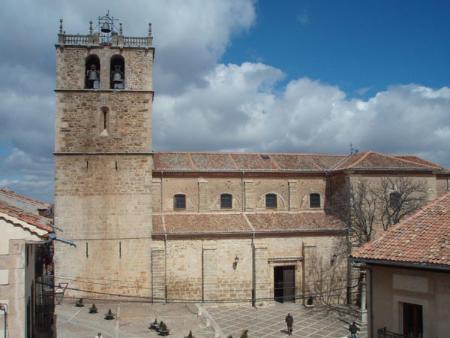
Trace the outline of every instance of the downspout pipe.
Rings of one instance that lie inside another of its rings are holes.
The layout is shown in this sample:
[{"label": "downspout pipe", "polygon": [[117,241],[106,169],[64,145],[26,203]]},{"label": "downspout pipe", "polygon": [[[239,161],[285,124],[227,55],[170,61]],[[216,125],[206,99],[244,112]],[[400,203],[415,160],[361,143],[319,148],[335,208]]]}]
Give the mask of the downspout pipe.
[{"label": "downspout pipe", "polygon": [[256,260],[255,253],[256,255],[255,242],[255,237],[256,235],[254,229],[252,232],[251,246],[252,250],[252,307],[256,308]]}]

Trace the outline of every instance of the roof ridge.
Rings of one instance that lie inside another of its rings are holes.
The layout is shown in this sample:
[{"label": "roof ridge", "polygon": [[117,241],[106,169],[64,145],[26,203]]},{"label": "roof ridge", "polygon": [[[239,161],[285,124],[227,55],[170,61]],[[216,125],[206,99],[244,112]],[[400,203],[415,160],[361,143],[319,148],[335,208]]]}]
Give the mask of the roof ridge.
[{"label": "roof ridge", "polygon": [[313,152],[309,153],[285,152],[251,152],[229,151],[157,151],[153,154],[221,154],[225,155],[229,154],[236,155],[258,155],[262,154],[273,155],[281,155],[304,156],[328,156],[341,157],[346,156],[345,154],[329,153],[321,153]]},{"label": "roof ridge", "polygon": [[234,165],[236,170],[240,169],[239,168],[238,164],[237,163],[233,157],[231,153],[228,154],[228,155]]},{"label": "roof ridge", "polygon": [[193,169],[199,170],[198,169],[198,168],[195,164],[192,158],[191,153],[187,153],[188,155],[189,162],[191,163]]},{"label": "roof ridge", "polygon": [[18,199],[25,200],[30,202],[34,204],[45,205],[49,207],[51,206],[51,204],[47,202],[42,201],[35,199],[19,194],[16,192],[6,187],[2,187],[4,188],[0,188],[0,193],[11,196],[15,197]]},{"label": "roof ridge", "polygon": [[353,154],[349,154],[344,157],[333,166],[329,169],[332,170],[337,170],[341,164],[351,157],[352,155]]},{"label": "roof ridge", "polygon": [[311,159],[314,165],[319,169],[324,171],[328,169],[326,168],[325,168],[319,165],[313,157],[312,159]]},{"label": "roof ridge", "polygon": [[[357,164],[361,162],[362,160],[366,159],[369,155],[370,154],[374,152],[371,151],[366,151],[364,155],[362,156],[352,164],[347,167],[348,168],[352,168]],[[351,156],[353,156],[352,154]]]},{"label": "roof ridge", "polygon": [[[398,157],[396,155],[386,154],[384,155],[401,161],[414,164],[420,166],[428,168],[432,167],[439,168],[443,168],[438,165],[425,160],[424,161],[428,162],[433,165],[428,165],[410,160]],[[402,155],[405,156],[415,156],[413,155]],[[400,156],[402,156],[401,154]]]}]

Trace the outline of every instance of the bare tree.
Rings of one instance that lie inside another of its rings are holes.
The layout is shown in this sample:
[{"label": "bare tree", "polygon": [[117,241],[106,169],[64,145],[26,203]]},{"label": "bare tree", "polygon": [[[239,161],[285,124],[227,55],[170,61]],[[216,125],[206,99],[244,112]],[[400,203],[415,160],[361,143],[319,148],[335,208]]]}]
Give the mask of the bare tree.
[{"label": "bare tree", "polygon": [[306,281],[307,285],[307,292],[313,295],[317,302],[327,305],[338,304],[345,300],[347,278],[346,275],[346,258],[344,255],[334,254],[328,258],[318,253],[316,249],[310,252],[308,259],[308,269],[307,273],[308,277]]},{"label": "bare tree", "polygon": [[425,182],[403,177],[394,177],[396,178],[385,177],[378,182],[370,181],[367,179],[363,179],[357,182],[349,183],[348,188],[344,191],[339,193],[339,205],[334,209],[347,225],[349,232],[349,237],[348,250],[351,251],[351,247],[359,246],[373,239],[377,229],[387,230],[391,226],[397,223],[405,216],[420,207],[424,202],[426,198],[426,186]]},{"label": "bare tree", "polygon": [[359,182],[358,184],[350,187],[350,195],[348,200],[349,206],[349,225],[350,235],[349,239],[353,245],[359,246],[362,244],[371,240],[374,233],[374,226],[376,221],[377,207],[377,196],[370,187],[367,181],[364,180]]},{"label": "bare tree", "polygon": [[391,226],[398,223],[405,216],[420,207],[425,202],[426,196],[426,184],[422,181],[413,181],[411,178],[399,177],[397,178],[383,178],[380,185],[379,189],[375,192],[380,203],[381,210],[380,220],[384,230],[386,230]]}]

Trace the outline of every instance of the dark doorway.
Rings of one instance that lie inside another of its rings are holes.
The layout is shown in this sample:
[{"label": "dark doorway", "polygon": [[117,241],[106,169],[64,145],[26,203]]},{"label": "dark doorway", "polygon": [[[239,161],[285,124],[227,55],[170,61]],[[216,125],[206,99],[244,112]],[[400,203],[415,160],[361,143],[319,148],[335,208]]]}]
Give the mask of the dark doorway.
[{"label": "dark doorway", "polygon": [[295,302],[295,265],[289,266],[282,266],[274,267],[274,297],[275,301],[282,302]]},{"label": "dark doorway", "polygon": [[420,305],[405,303],[403,303],[403,333],[406,337],[417,338],[423,338],[423,321],[422,306]]}]

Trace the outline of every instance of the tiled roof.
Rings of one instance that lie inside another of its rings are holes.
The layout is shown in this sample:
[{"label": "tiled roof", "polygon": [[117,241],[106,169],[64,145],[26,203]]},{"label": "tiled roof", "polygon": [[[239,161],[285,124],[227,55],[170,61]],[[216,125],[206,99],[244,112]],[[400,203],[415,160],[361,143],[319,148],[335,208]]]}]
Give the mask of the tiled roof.
[{"label": "tiled roof", "polygon": [[352,255],[355,259],[370,260],[371,262],[384,261],[389,261],[399,263],[404,263],[415,264],[419,266],[437,266],[450,268],[450,191],[430,203],[420,210],[402,221],[393,227],[378,239],[366,244],[355,251]]},{"label": "tiled roof", "polygon": [[335,217],[327,215],[323,212],[278,212],[244,213],[233,213],[167,213],[153,216],[153,235],[162,234],[229,234],[244,233],[249,234],[254,232],[258,233],[269,232],[289,232],[302,231],[309,232],[313,231],[344,230],[344,224]]},{"label": "tiled roof", "polygon": [[340,230],[344,229],[344,224],[337,218],[320,211],[318,212],[284,212],[262,213],[248,214],[247,216],[256,231],[263,231],[284,230],[288,231],[305,230]]},{"label": "tiled roof", "polygon": [[10,222],[11,218],[26,223],[32,227],[35,227],[41,230],[44,230],[49,232],[53,230],[52,225],[52,219],[40,215],[39,210],[46,210],[52,207],[50,204],[32,199],[18,194],[8,189],[2,188],[4,189],[0,189],[0,213],[7,215]]},{"label": "tiled roof", "polygon": [[392,156],[371,151],[354,154],[350,156],[333,168],[334,170],[351,169],[365,169],[367,170],[374,169],[378,170],[383,169],[396,169],[419,170],[424,170],[442,169],[442,167],[430,162],[421,159],[415,156]]},{"label": "tiled roof", "polygon": [[349,155],[316,154],[276,153],[243,153],[207,152],[155,152],[154,157],[154,171],[161,171],[200,172],[204,171],[219,172],[242,171],[262,171],[281,172],[285,171],[304,172],[321,172],[333,170],[356,169],[392,169],[425,170],[443,169],[438,165],[417,157],[407,155],[393,156],[370,151]]}]

